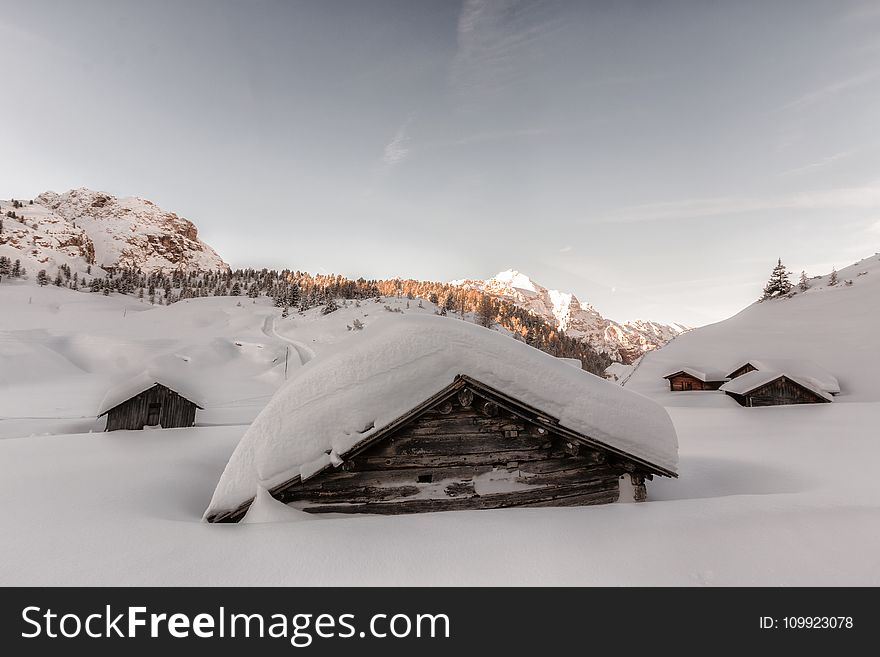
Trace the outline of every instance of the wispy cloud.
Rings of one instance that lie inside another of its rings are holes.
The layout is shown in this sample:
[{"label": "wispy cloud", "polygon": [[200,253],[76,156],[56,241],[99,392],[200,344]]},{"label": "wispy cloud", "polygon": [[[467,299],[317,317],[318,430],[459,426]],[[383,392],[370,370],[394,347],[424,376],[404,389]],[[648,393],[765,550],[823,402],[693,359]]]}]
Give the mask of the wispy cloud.
[{"label": "wispy cloud", "polygon": [[876,234],[880,234],[880,219],[871,224],[867,228],[867,232]]},{"label": "wispy cloud", "polygon": [[568,253],[572,251],[573,251],[573,247],[571,245],[567,245],[559,249],[559,253]]},{"label": "wispy cloud", "polygon": [[880,19],[880,7],[875,0],[869,0],[869,1],[859,5],[843,14],[843,21],[856,21],[861,22],[867,20]]},{"label": "wispy cloud", "polygon": [[683,219],[773,210],[792,209],[814,210],[827,209],[865,209],[880,208],[880,180],[867,185],[858,187],[844,187],[825,190],[804,192],[787,195],[760,197],[722,197],[699,199],[688,199],[676,201],[645,204],[622,208],[605,216],[604,220],[610,222],[630,222]]},{"label": "wispy cloud", "polygon": [[785,171],[779,174],[781,176],[794,176],[807,173],[811,173],[829,166],[840,160],[844,159],[857,152],[855,149],[839,152],[821,159],[813,163]]},{"label": "wispy cloud", "polygon": [[476,133],[457,138],[439,140],[420,143],[420,148],[429,148],[455,146],[464,146],[481,143],[533,137],[538,137],[550,134],[557,131],[549,128],[539,127],[541,128],[527,128]]},{"label": "wispy cloud", "polygon": [[523,2],[519,0],[465,0],[459,17],[457,29],[458,49],[450,70],[450,83],[466,97],[485,97],[501,90],[526,74],[521,57],[559,27],[561,22],[550,16],[546,10],[546,2]]},{"label": "wispy cloud", "polygon": [[411,116],[399,127],[394,135],[384,148],[382,158],[382,163],[387,167],[393,167],[399,165],[409,156],[411,149],[409,145],[410,141],[408,131],[412,120]]},{"label": "wispy cloud", "polygon": [[876,80],[880,75],[880,71],[868,71],[860,74],[836,81],[804,94],[779,108],[781,110],[802,109],[833,98],[849,90],[863,86]]}]

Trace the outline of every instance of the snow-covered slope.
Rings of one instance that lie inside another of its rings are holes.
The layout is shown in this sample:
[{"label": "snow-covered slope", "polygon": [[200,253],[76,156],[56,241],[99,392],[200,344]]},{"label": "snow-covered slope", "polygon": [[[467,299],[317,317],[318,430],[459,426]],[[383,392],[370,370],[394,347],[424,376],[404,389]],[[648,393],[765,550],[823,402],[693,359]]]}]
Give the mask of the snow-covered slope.
[{"label": "snow-covered slope", "polygon": [[[146,272],[178,270],[182,271],[228,269],[227,265],[212,248],[200,240],[194,224],[172,212],[164,210],[150,201],[136,197],[118,198],[109,194],[81,188],[62,193],[46,192],[16,208],[11,201],[0,201],[4,224],[0,237],[0,255],[21,260],[32,268],[47,269],[51,276],[59,265],[66,264],[74,271],[84,271],[90,264],[106,268],[133,267]],[[7,216],[7,212],[15,213],[15,218]]]},{"label": "snow-covered slope", "polygon": [[[829,351],[844,392],[830,404],[745,409],[720,393],[660,393],[679,438],[679,479],[654,478],[647,503],[561,508],[507,509],[393,516],[323,517],[306,521],[278,506],[252,518],[261,524],[207,525],[200,520],[227,462],[248,427],[283,381],[369,337],[381,319],[433,314],[436,306],[394,297],[345,304],[327,316],[318,308],[285,317],[267,298],[207,297],[154,306],[114,292],[107,296],[5,279],[0,287],[0,498],[7,502],[0,542],[0,585],[654,585],[701,586],[880,585],[880,492],[873,472],[880,456],[880,402],[849,403],[877,369],[878,265],[873,261],[840,274],[854,284],[830,290],[818,280],[806,294],[758,305],[744,312],[750,319],[703,339],[707,329],[693,331],[646,355],[634,376],[667,369],[666,354],[691,344],[675,357],[726,355],[726,338],[755,343],[769,326],[774,344],[801,343],[822,324],[822,348],[808,357],[829,368],[822,353]],[[104,433],[95,415],[102,396],[118,381],[146,368],[188,378],[206,398],[194,428]],[[804,357],[794,347],[779,357]],[[711,408],[717,399],[731,402],[726,408]],[[650,536],[650,549],[632,536]],[[775,355],[762,347],[761,359]],[[778,326],[787,311],[796,314]],[[366,328],[353,330],[357,318]]]},{"label": "snow-covered slope", "polygon": [[[682,393],[670,393],[664,375],[682,366],[716,369],[728,372],[747,361],[757,359],[792,359],[813,361],[839,379],[841,393],[834,401],[880,401],[880,349],[877,345],[877,337],[880,332],[880,254],[876,254],[839,271],[837,285],[830,285],[830,274],[810,280],[806,292],[795,288],[789,296],[753,304],[727,320],[682,334],[661,349],[645,355],[626,384],[627,388],[656,397],[669,404],[682,402]],[[712,399],[720,404],[734,403],[722,394],[684,393],[686,397],[700,396],[703,400]]]},{"label": "snow-covered slope", "polygon": [[468,279],[453,281],[452,284],[478,289],[498,298],[505,299],[546,319],[570,336],[585,340],[596,350],[607,354],[615,360],[630,363],[644,353],[663,345],[688,328],[682,325],[667,325],[645,320],[621,323],[605,318],[591,305],[581,303],[574,294],[547,289],[519,271],[508,270],[484,281]]}]

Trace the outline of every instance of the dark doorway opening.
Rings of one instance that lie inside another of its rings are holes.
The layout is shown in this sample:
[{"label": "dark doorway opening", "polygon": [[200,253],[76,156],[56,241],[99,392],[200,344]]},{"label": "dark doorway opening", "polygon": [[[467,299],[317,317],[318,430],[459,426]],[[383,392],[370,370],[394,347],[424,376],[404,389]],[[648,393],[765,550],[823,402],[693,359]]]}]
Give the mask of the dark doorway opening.
[{"label": "dark doorway opening", "polygon": [[160,403],[150,403],[148,409],[147,426],[155,426],[159,424],[161,405]]}]

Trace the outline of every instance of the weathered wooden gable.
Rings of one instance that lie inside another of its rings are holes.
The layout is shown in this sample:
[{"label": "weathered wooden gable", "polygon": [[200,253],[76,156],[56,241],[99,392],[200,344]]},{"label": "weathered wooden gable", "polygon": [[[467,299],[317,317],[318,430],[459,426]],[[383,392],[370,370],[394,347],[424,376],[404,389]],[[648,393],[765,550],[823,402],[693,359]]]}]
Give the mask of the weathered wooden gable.
[{"label": "weathered wooden gable", "polygon": [[740,367],[729,374],[729,378],[733,379],[748,373],[752,371],[756,371],[756,368],[750,363],[746,363]]},{"label": "weathered wooden gable", "polygon": [[765,406],[816,403],[827,403],[829,400],[783,375],[743,395],[731,394],[739,403],[746,406]]}]

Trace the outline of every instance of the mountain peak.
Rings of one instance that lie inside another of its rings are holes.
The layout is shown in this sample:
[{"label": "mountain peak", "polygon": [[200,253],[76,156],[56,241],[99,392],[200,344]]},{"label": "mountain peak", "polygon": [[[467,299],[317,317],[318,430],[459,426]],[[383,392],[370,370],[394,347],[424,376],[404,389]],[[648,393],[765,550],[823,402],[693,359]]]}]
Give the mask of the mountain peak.
[{"label": "mountain peak", "polygon": [[619,323],[605,318],[589,304],[582,305],[574,294],[546,288],[535,281],[529,276],[516,269],[508,269],[486,280],[454,280],[452,284],[479,290],[497,298],[505,299],[545,319],[569,336],[582,339],[598,351],[603,352],[617,360],[630,362],[648,351],[663,345],[686,328],[681,325],[667,325],[645,320],[635,322]]},{"label": "mountain peak", "polygon": [[513,288],[534,292],[538,291],[538,287],[530,277],[517,270],[509,269],[496,274],[493,278],[487,280],[507,285]]},{"label": "mountain peak", "polygon": [[[50,269],[64,264],[84,271],[91,265],[107,268],[137,268],[147,272],[159,270],[202,270],[229,269],[227,265],[213,249],[199,239],[197,227],[188,220],[162,208],[151,201],[137,197],[118,197],[106,192],[80,187],[61,193],[46,191],[14,212],[18,221],[0,236],[0,246],[15,247],[30,261],[31,268]],[[0,206],[6,211],[7,202],[0,201]]]}]

